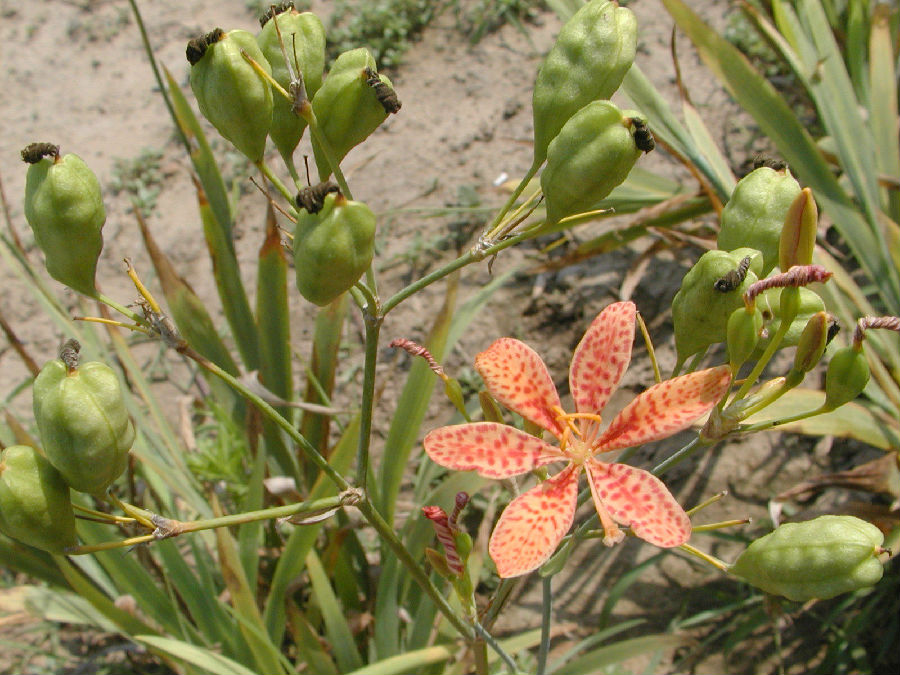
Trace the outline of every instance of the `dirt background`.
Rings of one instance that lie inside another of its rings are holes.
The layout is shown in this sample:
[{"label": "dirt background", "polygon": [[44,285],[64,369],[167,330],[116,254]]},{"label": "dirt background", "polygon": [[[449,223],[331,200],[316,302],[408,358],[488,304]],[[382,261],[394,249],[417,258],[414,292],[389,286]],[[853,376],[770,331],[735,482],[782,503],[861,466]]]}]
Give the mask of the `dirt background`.
[{"label": "dirt background", "polygon": [[[540,56],[552,43],[560,25],[554,14],[543,11],[524,33],[508,25],[471,46],[457,30],[452,12],[446,10],[423,34],[391,75],[404,107],[344,161],[355,198],[367,201],[379,215],[380,293],[384,298],[473,240],[481,228],[468,216],[425,217],[416,209],[435,210],[474,201],[487,206],[502,204],[505,195],[493,184],[500,175],[521,176],[531,163],[531,90]],[[25,169],[18,152],[31,141],[51,141],[82,157],[107,187],[114,182],[116,161],[137,158],[148,148],[161,152],[157,202],[146,218],[159,244],[216,315],[220,314],[184,152],[177,143],[125,1],[20,2],[0,1],[0,61],[2,68],[0,172],[12,222],[37,257],[22,211]],[[621,281],[651,240],[622,251],[545,276],[521,273],[495,296],[445,362],[451,373],[470,369],[473,356],[501,334],[524,338],[542,354],[557,382],[563,385],[571,352],[593,315],[620,296]],[[732,494],[697,519],[705,523],[732,517],[766,518],[766,500],[813,472],[846,468],[851,458],[795,438],[766,434],[744,439],[677,467],[666,479],[683,504],[694,504],[723,489]],[[216,26],[259,30],[256,19],[243,0],[188,2],[158,0],[140,3],[155,52],[190,96],[184,50],[187,40]],[[606,573],[630,568],[658,551],[631,541],[608,554],[599,544],[581,546],[578,573],[558,578],[554,596],[555,619],[572,638],[591,634],[609,582]],[[728,580],[708,569],[668,555],[661,565],[646,574],[617,607],[617,617],[650,612],[660,629],[671,616],[702,608]],[[765,145],[681,39],[679,61],[693,102],[736,168]],[[97,278],[104,292],[126,304],[134,297],[120,262],[129,256],[146,280],[153,277],[126,194],[106,189],[105,245]],[[700,252],[692,249],[661,255],[630,295],[651,325],[664,373],[674,364],[668,308],[682,275]],[[5,265],[0,268],[0,311],[39,362],[53,357],[62,336],[46,318],[22,282]],[[640,25],[638,64],[676,108],[678,99],[670,48],[672,22],[657,0],[631,1]],[[250,185],[240,161],[220,139],[214,149],[236,179],[239,189],[237,247],[248,290],[254,289],[255,258],[264,233],[265,198]],[[396,336],[421,339],[442,298],[444,284],[437,284],[403,304],[385,321],[383,345]],[[534,246],[504,253],[492,264],[471,265],[461,276],[460,301],[496,276],[538,260]],[[28,375],[6,342],[0,343],[0,390],[12,410],[21,414],[31,409],[27,392],[12,394]],[[759,654],[749,642],[746,653],[702,663],[695,672],[769,672],[771,654]],[[526,584],[501,628],[513,630],[539,625],[539,583]],[[615,406],[621,406],[653,381],[643,346],[639,346]],[[379,406],[383,421],[393,413],[393,375],[407,364],[384,347],[379,374],[387,388]],[[298,299],[292,305],[295,348],[305,355],[313,311]],[[658,151],[641,160],[641,166],[691,181],[670,156]],[[725,24],[729,3],[703,0],[693,7],[719,28]],[[677,443],[644,447],[631,461],[645,468],[659,462]],[[345,364],[349,392],[357,385],[362,355],[353,348]],[[729,560],[735,549],[708,537],[698,538],[698,545]],[[594,237],[609,225],[592,223],[573,232],[572,241]],[[449,408],[437,396],[432,406],[435,426],[449,419]],[[360,345],[362,325],[351,323],[346,342]],[[65,296],[74,313],[82,313],[72,293]],[[326,16],[330,3],[316,2],[313,9]],[[9,626],[0,625],[0,636],[11,636]],[[299,152],[310,151],[306,137]]]}]

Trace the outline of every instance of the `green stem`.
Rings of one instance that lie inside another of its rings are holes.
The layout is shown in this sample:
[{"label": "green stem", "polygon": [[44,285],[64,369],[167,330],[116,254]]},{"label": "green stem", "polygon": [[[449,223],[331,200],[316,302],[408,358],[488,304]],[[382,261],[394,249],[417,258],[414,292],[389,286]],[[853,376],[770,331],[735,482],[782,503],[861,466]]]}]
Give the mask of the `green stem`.
[{"label": "green stem", "polygon": [[535,162],[525,174],[507,201],[497,214],[494,219],[486,229],[486,238],[489,239],[493,237],[500,226],[504,218],[528,184],[537,172],[543,162]]},{"label": "green stem", "polygon": [[476,632],[499,656],[504,662],[509,672],[513,674],[518,671],[516,664],[510,655],[506,652],[486,629],[479,623],[475,620],[474,627]]},{"label": "green stem", "polygon": [[224,516],[181,523],[176,526],[177,534],[238,525],[256,521],[286,518],[306,513],[320,513],[333,510],[352,502],[345,496],[338,495],[332,497],[258,510]]},{"label": "green stem", "polygon": [[141,326],[146,326],[147,322],[145,318],[98,291],[95,299],[122,314]]},{"label": "green stem", "polygon": [[288,203],[293,204],[295,196],[271,169],[262,158],[255,164],[263,174],[282,195]]},{"label": "green stem", "polygon": [[368,315],[365,321],[365,360],[363,378],[362,400],[361,405],[359,439],[357,454],[357,482],[368,495],[369,455],[374,406],[376,369],[380,331],[382,323],[376,316]]},{"label": "green stem", "polygon": [[352,200],[352,194],[340,167],[339,162],[330,143],[324,135],[321,130],[311,104],[307,102],[300,111],[301,116],[306,120],[309,126],[311,135],[319,146],[324,155],[331,169],[337,183],[342,193],[348,200]]},{"label": "green stem", "polygon": [[754,424],[746,425],[741,425],[738,430],[743,433],[757,432],[770,429],[774,427],[798,421],[828,412],[830,411],[823,406],[819,408],[794,415],[766,421]]},{"label": "green stem", "polygon": [[701,442],[699,435],[682,448],[652,469],[651,473],[656,476],[662,475],[672,467],[685,460],[706,444]]},{"label": "green stem", "polygon": [[550,631],[552,600],[552,576],[547,576],[542,581],[542,610],[541,633],[541,639],[538,656],[536,675],[545,675],[550,642]]}]

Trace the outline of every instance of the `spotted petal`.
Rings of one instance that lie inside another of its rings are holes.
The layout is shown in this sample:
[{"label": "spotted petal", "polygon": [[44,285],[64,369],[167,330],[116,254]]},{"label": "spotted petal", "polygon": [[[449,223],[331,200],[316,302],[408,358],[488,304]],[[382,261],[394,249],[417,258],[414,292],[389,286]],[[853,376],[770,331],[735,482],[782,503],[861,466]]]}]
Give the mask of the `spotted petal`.
[{"label": "spotted petal", "polygon": [[542,440],[509,426],[491,422],[483,422],[443,427],[433,430],[425,436],[424,445],[427,454],[436,463],[454,470],[475,470],[482,476],[497,479],[507,478],[525,473],[533,469],[564,458],[559,449]]},{"label": "spotted petal", "polygon": [[538,354],[523,342],[512,338],[502,338],[497,340],[486,350],[476,356],[475,367],[482,376],[490,394],[503,405],[558,437],[562,434],[562,429],[556,419],[557,415],[551,408],[561,408],[560,399],[546,366]]},{"label": "spotted petal", "polygon": [[669,548],[681,545],[689,539],[691,532],[691,523],[685,512],[660,480],[646,471],[622,464],[607,464],[590,459],[585,464],[593,492],[614,519],[621,524],[630,526],[636,536],[657,546]]},{"label": "spotted petal", "polygon": [[570,367],[570,387],[577,412],[599,414],[617,387],[630,361],[635,329],[636,306],[631,302],[620,302],[607,306],[593,321],[575,350]]},{"label": "spotted petal", "polygon": [[661,439],[687,428],[691,423],[710,411],[727,391],[730,385],[730,367],[720,366],[670,379],[653,386],[638,396],[619,413],[594,446],[596,452],[604,452],[637,445]]},{"label": "spotted petal", "polygon": [[566,469],[519,496],[507,506],[494,529],[489,545],[489,552],[496,565],[499,576],[505,578],[520,576],[537,568],[549,559],[572,524],[576,509],[580,467],[570,464]]}]

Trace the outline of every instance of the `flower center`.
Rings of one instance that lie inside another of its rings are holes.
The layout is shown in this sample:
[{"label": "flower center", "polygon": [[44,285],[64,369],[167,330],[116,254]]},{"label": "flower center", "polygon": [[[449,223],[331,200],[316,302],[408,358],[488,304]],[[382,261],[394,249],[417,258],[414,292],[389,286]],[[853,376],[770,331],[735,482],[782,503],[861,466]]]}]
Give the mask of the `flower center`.
[{"label": "flower center", "polygon": [[592,456],[601,421],[600,415],[588,413],[567,413],[558,407],[554,407],[557,421],[564,429],[560,442],[560,450],[576,464],[581,465]]}]

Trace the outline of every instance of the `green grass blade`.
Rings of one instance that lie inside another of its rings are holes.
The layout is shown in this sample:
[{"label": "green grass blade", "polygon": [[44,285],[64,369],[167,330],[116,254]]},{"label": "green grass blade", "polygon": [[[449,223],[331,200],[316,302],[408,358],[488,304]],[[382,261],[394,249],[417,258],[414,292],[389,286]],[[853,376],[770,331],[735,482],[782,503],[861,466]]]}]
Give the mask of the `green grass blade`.
[{"label": "green grass blade", "polygon": [[[869,104],[869,121],[874,139],[896,139],[898,125],[900,121],[898,110],[898,93],[894,55],[898,37],[891,32],[889,4],[877,2],[874,6],[869,43],[869,65],[868,80],[871,93]],[[877,142],[875,147],[878,172],[900,181],[900,144],[888,142]],[[885,212],[896,222],[900,222],[900,190],[882,191]],[[858,0],[853,4],[859,4]]]},{"label": "green grass blade", "polygon": [[68,583],[58,568],[50,554],[17,542],[4,534],[0,534],[0,559],[5,567],[18,573],[25,574],[33,579],[42,581],[56,588],[68,589]]},{"label": "green grass blade", "polygon": [[343,610],[334,592],[320,560],[316,552],[310,552],[306,558],[306,567],[309,575],[314,600],[321,611],[329,643],[334,646],[334,654],[338,667],[344,672],[361,668],[363,663],[356,646],[353,634],[348,624]]},{"label": "green grass blade", "polygon": [[645,656],[650,652],[661,650],[672,650],[690,643],[690,638],[676,635],[656,634],[619,641],[611,645],[598,648],[584,655],[553,672],[553,675],[582,675],[596,672],[635,657]]},{"label": "green grass blade", "polygon": [[199,668],[207,675],[259,675],[259,671],[250,670],[237,662],[213,651],[172,638],[149,635],[137,635],[133,638],[138,642],[144,644],[153,651],[164,654],[175,661],[191,664]]},{"label": "green grass blade", "polygon": [[417,673],[427,666],[448,661],[455,653],[451,647],[445,646],[432,646],[387,658],[345,674],[346,675],[402,675],[406,673]]}]

